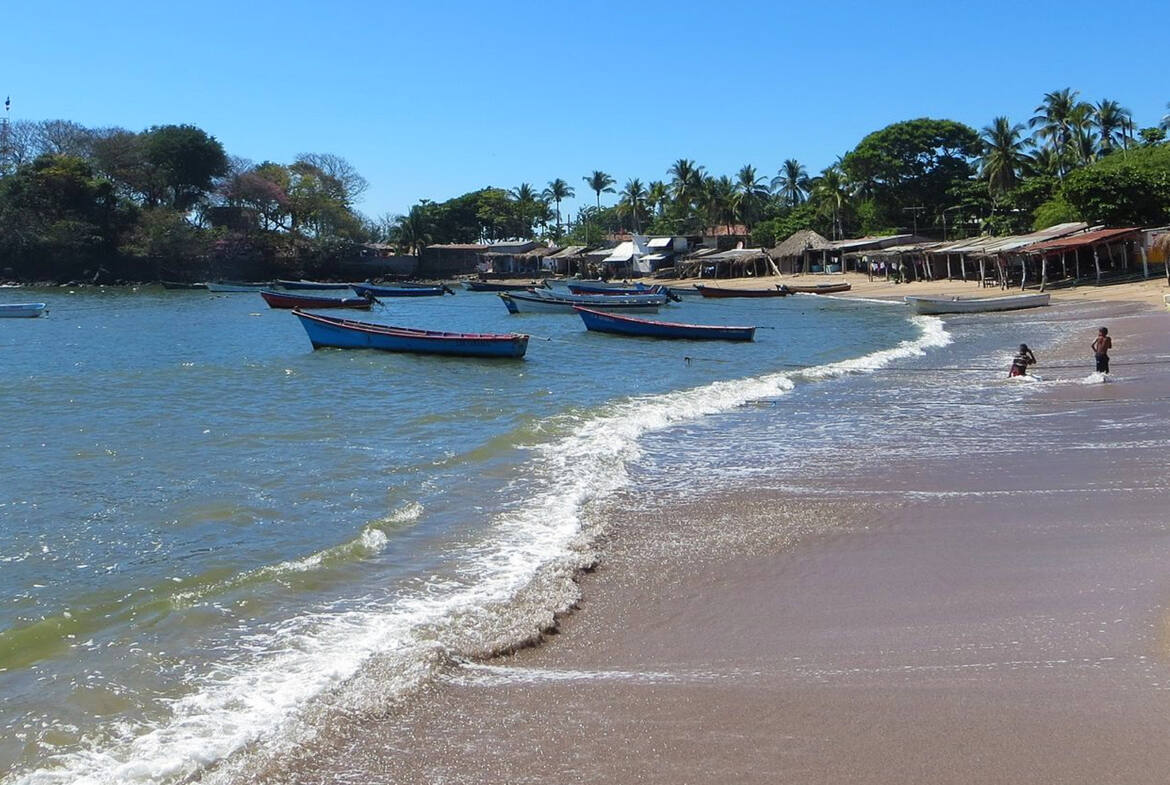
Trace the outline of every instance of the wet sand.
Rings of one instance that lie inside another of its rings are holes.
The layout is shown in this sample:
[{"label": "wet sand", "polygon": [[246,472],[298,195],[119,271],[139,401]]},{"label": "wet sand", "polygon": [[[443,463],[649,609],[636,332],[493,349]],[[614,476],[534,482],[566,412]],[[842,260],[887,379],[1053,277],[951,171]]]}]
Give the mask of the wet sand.
[{"label": "wet sand", "polygon": [[[897,471],[835,483],[831,492],[771,491],[710,498],[680,506],[662,498],[610,527],[596,571],[582,577],[583,601],[540,646],[457,669],[400,709],[362,719],[295,772],[270,772],[272,780],[305,782],[508,783],[1094,783],[1165,783],[1170,767],[1170,502],[1167,457],[1170,440],[1170,364],[1120,365],[1170,356],[1170,314],[1154,313],[1114,321],[1116,380],[1110,384],[1066,384],[1022,402],[1012,416],[1026,442],[1032,429],[1044,429],[1046,450],[899,462]],[[1080,340],[1052,353],[1051,362],[1086,357]]]}]

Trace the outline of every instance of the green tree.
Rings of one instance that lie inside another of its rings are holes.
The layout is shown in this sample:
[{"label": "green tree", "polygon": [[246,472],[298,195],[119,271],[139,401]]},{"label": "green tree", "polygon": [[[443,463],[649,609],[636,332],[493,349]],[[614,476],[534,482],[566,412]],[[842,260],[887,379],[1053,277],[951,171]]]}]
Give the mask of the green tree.
[{"label": "green tree", "polygon": [[[188,125],[153,126],[142,137],[144,160],[151,169],[155,180],[167,195],[167,206],[177,210],[190,210],[212,190],[214,179],[226,174],[228,162],[223,147],[217,140],[198,128]],[[147,201],[147,206],[156,206],[158,202],[152,190]]]},{"label": "green tree", "polygon": [[640,179],[635,178],[628,181],[619,195],[618,211],[620,215],[629,215],[632,220],[633,231],[640,234],[643,222],[648,216],[646,201],[647,192]]},{"label": "green tree", "polygon": [[554,233],[554,237],[559,240],[562,228],[561,214],[560,205],[563,200],[571,198],[575,195],[574,189],[563,179],[558,178],[549,182],[547,187],[542,194],[545,200],[555,203],[556,229]]},{"label": "green tree", "polygon": [[1078,107],[1085,106],[1078,100],[1079,92],[1068,88],[1046,93],[1040,105],[1035,108],[1035,114],[1029,122],[1029,126],[1035,129],[1037,138],[1045,141],[1047,146],[1060,158],[1061,162],[1058,169],[1058,177],[1063,177],[1068,171],[1063,159],[1072,141]]},{"label": "green tree", "polygon": [[1112,156],[1071,173],[1065,179],[1059,195],[1086,221],[1114,226],[1137,225],[1154,225],[1170,223],[1170,148],[1160,146],[1133,150],[1127,156]]},{"label": "green tree", "polygon": [[1108,155],[1116,146],[1127,147],[1126,136],[1126,129],[1132,113],[1116,101],[1102,98],[1095,106],[1093,110],[1093,116],[1100,144],[1100,155]]},{"label": "green tree", "polygon": [[420,255],[423,249],[432,241],[431,234],[430,218],[426,204],[419,204],[412,207],[408,214],[398,216],[394,221],[390,229],[390,240],[400,248],[405,249],[409,254]]},{"label": "green tree", "polygon": [[739,219],[750,232],[752,228],[762,215],[764,205],[770,195],[765,178],[758,175],[756,169],[750,165],[745,165],[737,172],[735,184],[735,206]]},{"label": "green tree", "polygon": [[539,202],[540,197],[529,183],[524,183],[509,192],[516,204],[516,212],[519,222],[519,229],[517,236],[527,239],[533,235],[533,223],[543,211],[542,206]]},{"label": "green tree", "polygon": [[809,192],[810,182],[806,168],[795,159],[786,159],[782,165],[777,176],[771,181],[772,188],[782,199],[786,205],[793,207],[804,202]]},{"label": "green tree", "polygon": [[1011,124],[1007,117],[1001,116],[994,118],[990,126],[984,128],[982,133],[983,153],[981,164],[982,176],[987,180],[990,194],[1001,197],[1016,186],[1027,164],[1027,158],[1022,137],[1023,124]]},{"label": "green tree", "polygon": [[600,197],[602,193],[614,193],[613,185],[617,182],[608,174],[599,170],[594,170],[591,175],[582,178],[588,184],[589,188],[595,192],[597,200],[597,208],[600,209]]},{"label": "green tree", "polygon": [[1167,131],[1159,127],[1142,128],[1139,135],[1142,140],[1142,144],[1147,147],[1159,145],[1165,140]]}]

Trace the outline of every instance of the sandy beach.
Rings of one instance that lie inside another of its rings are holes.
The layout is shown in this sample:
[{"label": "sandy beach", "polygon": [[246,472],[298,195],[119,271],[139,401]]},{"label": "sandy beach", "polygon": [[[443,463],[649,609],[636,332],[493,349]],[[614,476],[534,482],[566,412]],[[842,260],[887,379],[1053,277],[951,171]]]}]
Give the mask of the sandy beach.
[{"label": "sandy beach", "polygon": [[[1165,282],[1058,291],[1050,318],[1061,318],[1060,301],[1098,300],[1116,338],[1114,381],[1082,384],[1094,321],[1069,320],[1068,340],[1045,354],[1051,385],[1022,400],[1006,418],[1014,432],[993,440],[963,417],[934,427],[967,446],[944,457],[888,456],[890,469],[831,481],[807,477],[742,493],[712,495],[680,504],[665,496],[613,501],[597,568],[581,577],[582,601],[540,645],[484,662],[466,663],[404,705],[361,720],[295,769],[267,772],[271,782],[616,783],[1163,783],[1170,766],[1170,484],[1165,471],[1170,424],[1165,417],[1170,380],[1170,314],[1157,310]],[[898,297],[910,293],[980,294],[975,284],[895,284],[854,280],[854,297]]]}]

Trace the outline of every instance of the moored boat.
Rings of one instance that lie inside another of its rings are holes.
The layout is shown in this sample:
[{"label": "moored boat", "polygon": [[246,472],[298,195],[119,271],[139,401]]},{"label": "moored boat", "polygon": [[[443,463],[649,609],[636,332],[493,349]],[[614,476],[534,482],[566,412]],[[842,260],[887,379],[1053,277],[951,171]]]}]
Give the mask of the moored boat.
[{"label": "moored boat", "polygon": [[845,282],[838,283],[827,283],[811,285],[782,284],[790,293],[828,294],[851,291],[851,283]]},{"label": "moored boat", "polygon": [[288,309],[303,308],[324,309],[335,308],[369,310],[373,300],[367,297],[351,298],[341,298],[299,294],[263,290],[259,293],[271,309]]},{"label": "moored boat", "polygon": [[351,284],[347,283],[327,282],[319,282],[302,279],[294,281],[293,280],[277,279],[276,284],[283,289],[294,290],[346,290],[351,289]]},{"label": "moored boat", "polygon": [[542,285],[537,283],[521,284],[490,282],[486,281],[463,281],[464,288],[470,291],[483,292],[497,292],[524,291]]},{"label": "moored boat", "polygon": [[929,315],[989,312],[1015,310],[1046,306],[1050,300],[1050,293],[1031,293],[996,297],[973,298],[947,297],[938,297],[907,295],[904,299],[914,310],[918,314]]},{"label": "moored boat", "polygon": [[742,341],[754,341],[755,326],[729,326],[680,323],[643,319],[619,314],[609,313],[578,306],[574,310],[579,314],[588,330],[625,335],[675,339]]},{"label": "moored boat", "polygon": [[0,304],[0,318],[35,318],[47,312],[47,307],[46,303],[11,303],[9,304]]},{"label": "moored boat", "polygon": [[433,285],[407,285],[403,284],[393,285],[352,284],[351,288],[360,296],[368,294],[380,297],[403,297],[440,296],[444,294],[455,294],[453,290],[443,284]]},{"label": "moored boat", "polygon": [[573,313],[574,306],[584,306],[607,311],[618,310],[625,312],[655,312],[669,301],[666,295],[599,295],[595,296],[575,295],[562,295],[538,289],[531,292],[498,293],[510,313],[533,312],[548,312]]},{"label": "moored boat", "polygon": [[223,281],[217,281],[213,282],[207,282],[206,287],[209,291],[217,293],[231,293],[258,292],[262,290],[271,288],[271,282],[245,282]]},{"label": "moored boat", "polygon": [[696,288],[704,298],[748,298],[779,297],[789,295],[789,290],[782,285],[778,284],[774,287],[769,289],[752,289],[726,288],[695,284]]},{"label": "moored boat", "polygon": [[160,282],[164,289],[173,290],[196,290],[194,289],[204,290],[208,289],[208,284],[201,282],[189,282],[165,281]]},{"label": "moored boat", "polygon": [[667,293],[668,288],[662,284],[647,285],[639,282],[630,284],[593,283],[571,283],[567,284],[569,291],[574,294],[597,295],[659,294]]},{"label": "moored boat", "polygon": [[299,318],[314,348],[366,348],[397,352],[495,358],[519,358],[524,356],[530,336],[524,334],[462,333],[424,330],[343,319],[295,310],[293,314]]}]

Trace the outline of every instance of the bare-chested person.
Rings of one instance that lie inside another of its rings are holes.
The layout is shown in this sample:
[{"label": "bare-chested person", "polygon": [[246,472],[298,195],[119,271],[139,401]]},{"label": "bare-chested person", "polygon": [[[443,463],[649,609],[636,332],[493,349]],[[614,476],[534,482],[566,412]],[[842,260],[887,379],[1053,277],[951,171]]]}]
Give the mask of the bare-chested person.
[{"label": "bare-chested person", "polygon": [[1096,371],[1100,373],[1109,374],[1109,359],[1108,350],[1113,346],[1106,327],[1100,327],[1096,338],[1093,342],[1091,347],[1096,359]]}]

